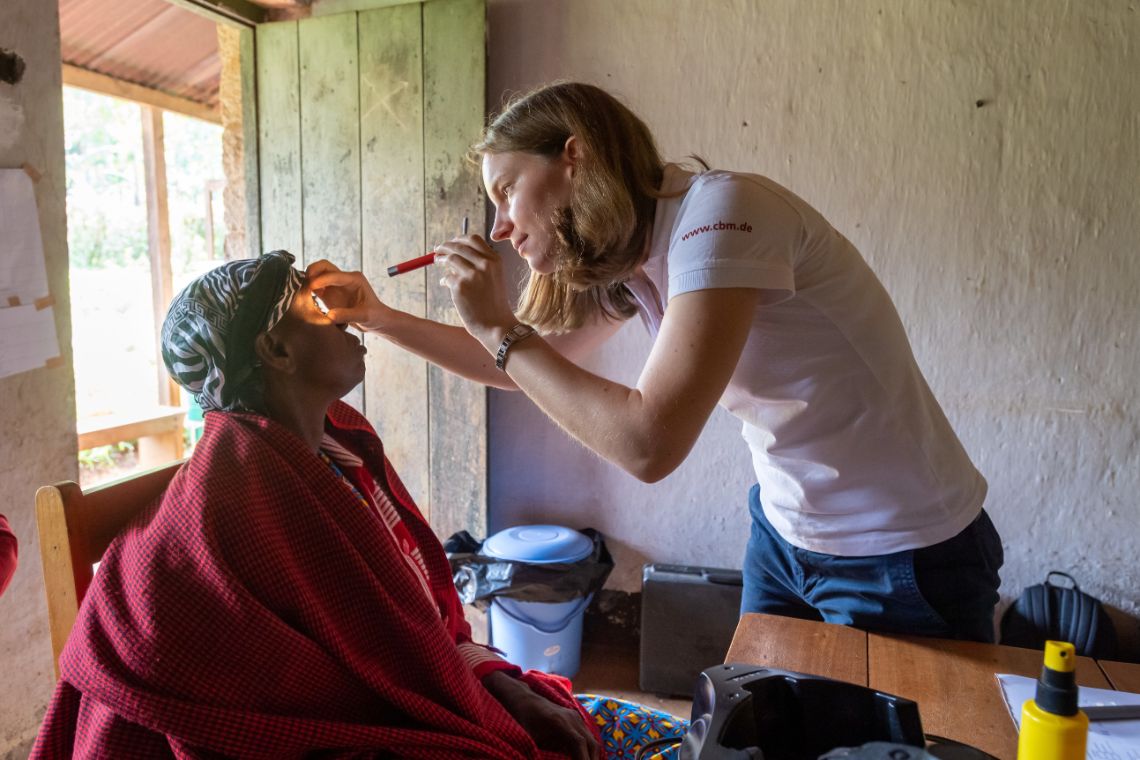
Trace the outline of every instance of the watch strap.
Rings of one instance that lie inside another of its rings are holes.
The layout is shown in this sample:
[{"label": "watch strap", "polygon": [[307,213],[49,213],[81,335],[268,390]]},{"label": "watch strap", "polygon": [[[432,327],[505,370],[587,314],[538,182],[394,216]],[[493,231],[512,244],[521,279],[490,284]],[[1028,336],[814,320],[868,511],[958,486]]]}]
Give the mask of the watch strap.
[{"label": "watch strap", "polygon": [[496,354],[495,363],[497,369],[505,371],[505,363],[508,352],[512,345],[536,333],[534,328],[523,323],[518,323],[508,330],[499,346]]}]

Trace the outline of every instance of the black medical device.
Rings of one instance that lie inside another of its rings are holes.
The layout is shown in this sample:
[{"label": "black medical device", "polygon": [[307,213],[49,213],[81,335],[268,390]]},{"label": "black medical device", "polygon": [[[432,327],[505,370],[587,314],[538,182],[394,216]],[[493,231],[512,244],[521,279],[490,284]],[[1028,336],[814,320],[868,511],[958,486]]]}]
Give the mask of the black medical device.
[{"label": "black medical device", "polygon": [[967,760],[990,758],[988,754],[962,744],[936,741],[928,748],[916,702],[862,686],[818,676],[731,662],[702,671],[694,694],[691,727],[681,744],[680,760],[851,760]]}]

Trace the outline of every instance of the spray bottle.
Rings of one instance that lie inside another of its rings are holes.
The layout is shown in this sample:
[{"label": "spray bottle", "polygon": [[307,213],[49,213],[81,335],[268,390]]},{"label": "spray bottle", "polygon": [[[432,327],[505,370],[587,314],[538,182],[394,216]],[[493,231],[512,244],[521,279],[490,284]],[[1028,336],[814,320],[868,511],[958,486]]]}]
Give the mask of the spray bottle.
[{"label": "spray bottle", "polygon": [[1089,720],[1086,714],[1078,708],[1078,689],[1075,679],[1076,652],[1073,643],[1046,641],[1044,653],[1044,665],[1037,683],[1035,698],[1025,702],[1022,711],[1017,758],[1021,760],[1085,760]]}]

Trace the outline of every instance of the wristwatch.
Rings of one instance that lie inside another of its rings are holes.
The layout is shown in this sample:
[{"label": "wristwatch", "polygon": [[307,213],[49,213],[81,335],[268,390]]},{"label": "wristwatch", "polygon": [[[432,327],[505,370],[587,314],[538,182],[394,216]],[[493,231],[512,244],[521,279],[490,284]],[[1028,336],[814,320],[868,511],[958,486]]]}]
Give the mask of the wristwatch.
[{"label": "wristwatch", "polygon": [[496,354],[495,363],[497,369],[505,371],[505,363],[507,354],[512,345],[535,334],[536,330],[532,327],[522,323],[518,323],[508,330],[499,346],[498,350]]}]

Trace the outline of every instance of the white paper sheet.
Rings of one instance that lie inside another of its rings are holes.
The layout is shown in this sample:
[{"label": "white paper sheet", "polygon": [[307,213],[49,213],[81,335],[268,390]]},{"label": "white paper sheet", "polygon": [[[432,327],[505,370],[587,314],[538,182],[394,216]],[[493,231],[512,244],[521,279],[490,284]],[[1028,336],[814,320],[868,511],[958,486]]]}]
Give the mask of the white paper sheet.
[{"label": "white paper sheet", "polygon": [[52,307],[36,310],[34,305],[0,308],[0,377],[43,367],[48,360],[59,356],[58,343]]},{"label": "white paper sheet", "polygon": [[44,256],[33,183],[24,169],[0,169],[0,308],[8,307],[14,298],[18,298],[18,305],[29,305],[49,295]]},{"label": "white paper sheet", "polygon": [[[24,169],[0,169],[0,378],[42,367],[47,361],[60,355],[53,310],[50,305],[44,306],[43,299],[50,297],[33,182]],[[43,308],[35,308],[38,300]]]},{"label": "white paper sheet", "polygon": [[[1088,760],[1140,760],[1140,720],[1091,722],[1086,756]],[[996,674],[1005,702],[1019,731],[1023,703],[1034,696],[1037,680],[1016,675]],[[1103,689],[1080,687],[1078,701],[1079,706],[1140,705],[1140,694]]]}]

